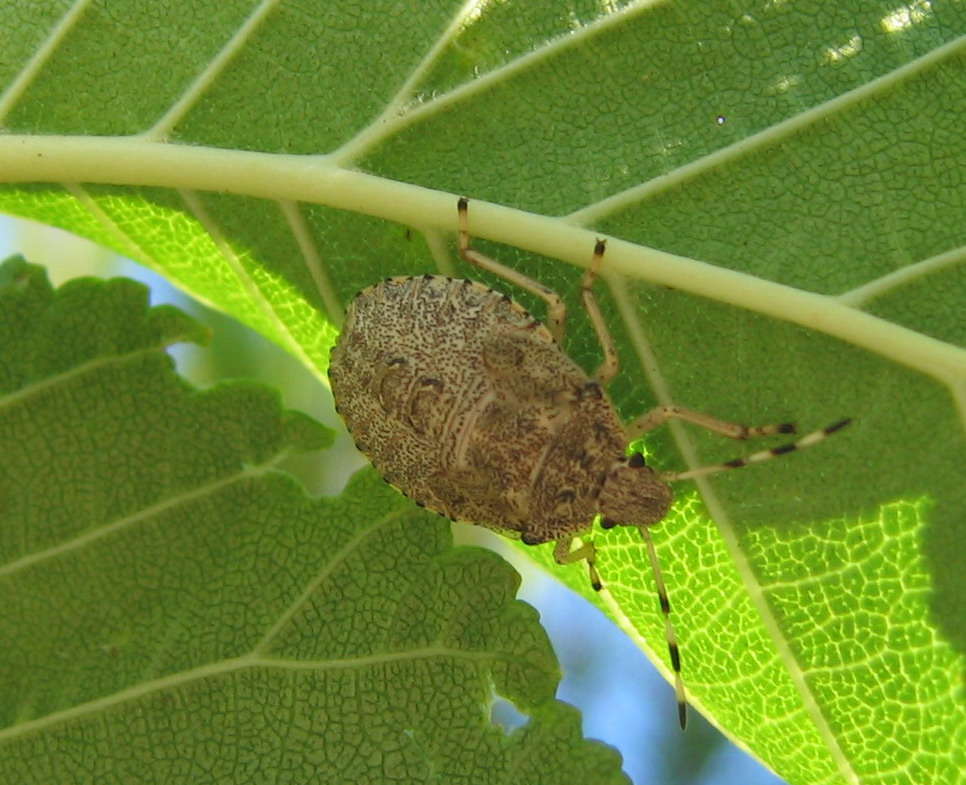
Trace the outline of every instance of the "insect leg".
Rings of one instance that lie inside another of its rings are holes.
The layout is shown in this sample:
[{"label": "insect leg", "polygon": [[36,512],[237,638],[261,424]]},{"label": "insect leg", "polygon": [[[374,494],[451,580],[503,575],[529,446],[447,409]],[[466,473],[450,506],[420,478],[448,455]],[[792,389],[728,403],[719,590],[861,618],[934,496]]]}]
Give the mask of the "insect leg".
[{"label": "insect leg", "polygon": [[604,319],[592,287],[599,273],[605,249],[605,241],[597,240],[592,261],[581,282],[581,297],[604,353],[604,359],[594,373],[595,379],[602,385],[607,385],[617,374],[619,367],[619,359],[614,342]]},{"label": "insect leg", "polygon": [[600,590],[602,586],[598,572],[595,565],[595,559],[596,549],[591,541],[586,541],[577,549],[571,550],[573,536],[562,538],[557,540],[554,551],[554,557],[557,563],[563,565],[582,560],[586,560],[588,566],[591,584],[596,591]]},{"label": "insect leg", "polygon": [[797,450],[811,446],[823,440],[832,434],[845,427],[851,422],[851,418],[846,418],[821,429],[808,434],[794,442],[757,452],[745,457],[722,463],[698,468],[681,472],[663,472],[658,475],[661,481],[668,483],[700,477],[763,462]]},{"label": "insect leg", "polygon": [[468,226],[468,199],[462,196],[458,201],[458,243],[460,256],[465,261],[492,273],[544,300],[547,304],[547,326],[558,345],[563,343],[566,318],[566,306],[558,294],[548,287],[533,279],[477,251],[470,246],[470,238]]},{"label": "insect leg", "polygon": [[741,440],[783,433],[795,433],[795,425],[790,423],[759,426],[746,426],[721,420],[700,412],[673,405],[658,406],[632,421],[626,427],[626,432],[630,441],[656,428],[669,419],[680,419],[690,422],[708,430],[730,438]]},{"label": "insect leg", "polygon": [[687,726],[687,702],[681,672],[680,655],[675,632],[670,616],[670,605],[656,551],[646,526],[638,527],[647,547],[660,603],[661,610],[665,620],[667,641],[671,665],[674,675],[674,684],[680,725],[683,730]]}]

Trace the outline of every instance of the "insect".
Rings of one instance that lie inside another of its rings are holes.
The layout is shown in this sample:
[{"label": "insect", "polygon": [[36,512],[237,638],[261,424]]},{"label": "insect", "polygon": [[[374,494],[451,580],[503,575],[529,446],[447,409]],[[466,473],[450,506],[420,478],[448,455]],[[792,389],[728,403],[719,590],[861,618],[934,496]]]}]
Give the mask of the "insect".
[{"label": "insect", "polygon": [[581,298],[603,349],[604,359],[591,377],[562,351],[566,308],[554,291],[471,248],[468,224],[468,199],[458,200],[459,252],[464,261],[497,274],[546,301],[548,318],[546,327],[510,298],[478,282],[433,275],[389,278],[360,292],[347,308],[344,329],[332,352],[329,374],[337,408],[359,448],[389,483],[426,508],[453,519],[482,525],[531,545],[555,541],[554,556],[559,565],[585,561],[593,589],[601,589],[594,544],[587,538],[574,548],[574,539],[587,533],[599,515],[603,527],[636,526],[646,543],[665,622],[681,726],[685,727],[687,710],[678,650],[666,589],[648,527],[665,518],[672,501],[671,483],[757,463],[816,443],[848,424],[847,418],[787,444],[731,461],[681,472],[655,472],[638,453],[627,455],[627,443],[674,417],[734,439],[793,433],[793,424],[746,427],[673,405],[656,407],[625,426],[603,388],[618,373],[618,356],[592,288],[605,254],[605,242],[598,240],[581,285]]}]

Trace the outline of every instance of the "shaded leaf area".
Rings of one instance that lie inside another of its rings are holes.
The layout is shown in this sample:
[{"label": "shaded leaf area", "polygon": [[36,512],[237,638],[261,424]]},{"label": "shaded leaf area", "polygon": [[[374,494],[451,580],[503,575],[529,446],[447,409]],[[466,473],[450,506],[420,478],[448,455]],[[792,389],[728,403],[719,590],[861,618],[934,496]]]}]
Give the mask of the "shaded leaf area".
[{"label": "shaded leaf area", "polygon": [[[145,288],[130,281],[78,279],[53,292],[40,269],[14,259],[0,268],[0,690],[0,752],[6,782],[275,782],[281,776],[304,782],[489,782],[498,783],[627,782],[614,750],[582,739],[578,712],[552,698],[560,674],[534,609],[512,598],[520,579],[502,560],[478,548],[452,548],[448,524],[413,507],[371,472],[359,474],[340,499],[310,499],[293,479],[273,468],[284,454],[326,446],[331,434],[301,414],[281,410],[276,393],[253,383],[229,382],[199,392],[174,374],[165,346],[202,336],[198,326],[174,308],[148,308]],[[490,722],[489,705],[498,694],[530,714],[526,725],[508,734]]]},{"label": "shaded leaf area", "polygon": [[[900,3],[675,3],[492,3],[463,17],[458,2],[384,3],[178,3],[160,24],[149,2],[89,4],[54,38],[58,16],[35,5],[0,10],[12,35],[0,68],[2,123],[11,134],[134,134],[157,143],[324,156],[335,170],[414,184],[408,204],[428,205],[419,221],[403,219],[375,185],[354,211],[335,209],[336,195],[321,191],[317,203],[270,202],[239,195],[154,188],[133,164],[123,186],[45,183],[0,189],[0,209],[74,230],[137,259],[267,335],[317,370],[325,369],[341,306],[359,289],[389,275],[453,271],[507,289],[503,282],[453,262],[452,210],[431,206],[424,189],[441,189],[531,211],[534,234],[550,231],[536,218],[561,215],[560,229],[574,224],[748,275],[708,297],[649,283],[655,273],[643,267],[597,288],[623,364],[609,392],[626,419],[671,401],[745,424],[794,421],[805,431],[851,415],[852,427],[807,453],[676,489],[676,512],[655,531],[681,638],[688,690],[696,704],[792,783],[942,781],[941,751],[966,770],[962,689],[966,643],[966,484],[962,480],[966,386],[962,304],[966,299],[966,185],[959,162],[966,158],[966,4],[950,2]],[[613,601],[604,608],[662,662],[664,637],[642,549],[626,531],[596,537]],[[577,270],[514,248],[478,241],[477,246],[564,294],[571,313],[566,349],[588,370],[600,361],[600,350],[579,307]],[[733,458],[752,449],[685,427],[656,433],[648,442],[662,467],[672,470]],[[883,560],[879,579],[849,585],[840,579],[859,557],[852,548],[811,549],[813,527],[834,542],[851,542],[851,526],[884,554],[902,546],[903,562]],[[760,280],[815,293],[812,316],[777,307],[769,319],[735,301]],[[902,634],[910,613],[895,586],[913,586],[931,643]],[[902,707],[901,744],[894,723],[870,721],[868,706]],[[942,711],[915,684],[931,683],[956,699]],[[550,565],[565,581],[586,592],[582,571]],[[861,643],[884,636],[881,656],[869,659]],[[942,353],[941,368],[921,362],[925,345]],[[785,537],[801,539],[793,560],[785,559]],[[544,305],[523,292],[513,294],[540,315]],[[817,586],[786,598],[782,586]],[[252,192],[269,178],[252,169]]]}]

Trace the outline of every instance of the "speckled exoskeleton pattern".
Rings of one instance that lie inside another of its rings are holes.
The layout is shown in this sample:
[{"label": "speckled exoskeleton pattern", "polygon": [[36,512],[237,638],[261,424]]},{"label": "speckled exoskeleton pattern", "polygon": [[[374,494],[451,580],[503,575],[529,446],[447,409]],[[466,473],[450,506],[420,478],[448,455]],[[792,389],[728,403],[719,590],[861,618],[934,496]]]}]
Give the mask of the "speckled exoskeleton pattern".
[{"label": "speckled exoskeleton pattern", "polygon": [[359,448],[387,480],[418,503],[450,518],[482,525],[533,545],[586,532],[598,513],[640,524],[659,521],[667,513],[672,493],[640,460],[628,461],[623,426],[604,390],[562,351],[546,328],[511,299],[475,281],[430,276],[390,278],[361,292],[347,309],[344,330],[331,356],[330,377],[338,409]]}]

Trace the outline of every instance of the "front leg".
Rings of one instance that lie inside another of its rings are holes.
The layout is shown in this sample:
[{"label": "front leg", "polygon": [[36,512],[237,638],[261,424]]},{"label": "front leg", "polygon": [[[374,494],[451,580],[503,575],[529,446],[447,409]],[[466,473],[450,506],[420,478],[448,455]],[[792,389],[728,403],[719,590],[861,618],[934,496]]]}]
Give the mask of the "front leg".
[{"label": "front leg", "polygon": [[591,584],[595,591],[601,591],[602,585],[595,565],[596,555],[596,549],[592,541],[587,540],[578,548],[571,550],[574,536],[557,539],[554,551],[554,557],[557,563],[563,565],[582,560],[586,560],[588,566]]}]

